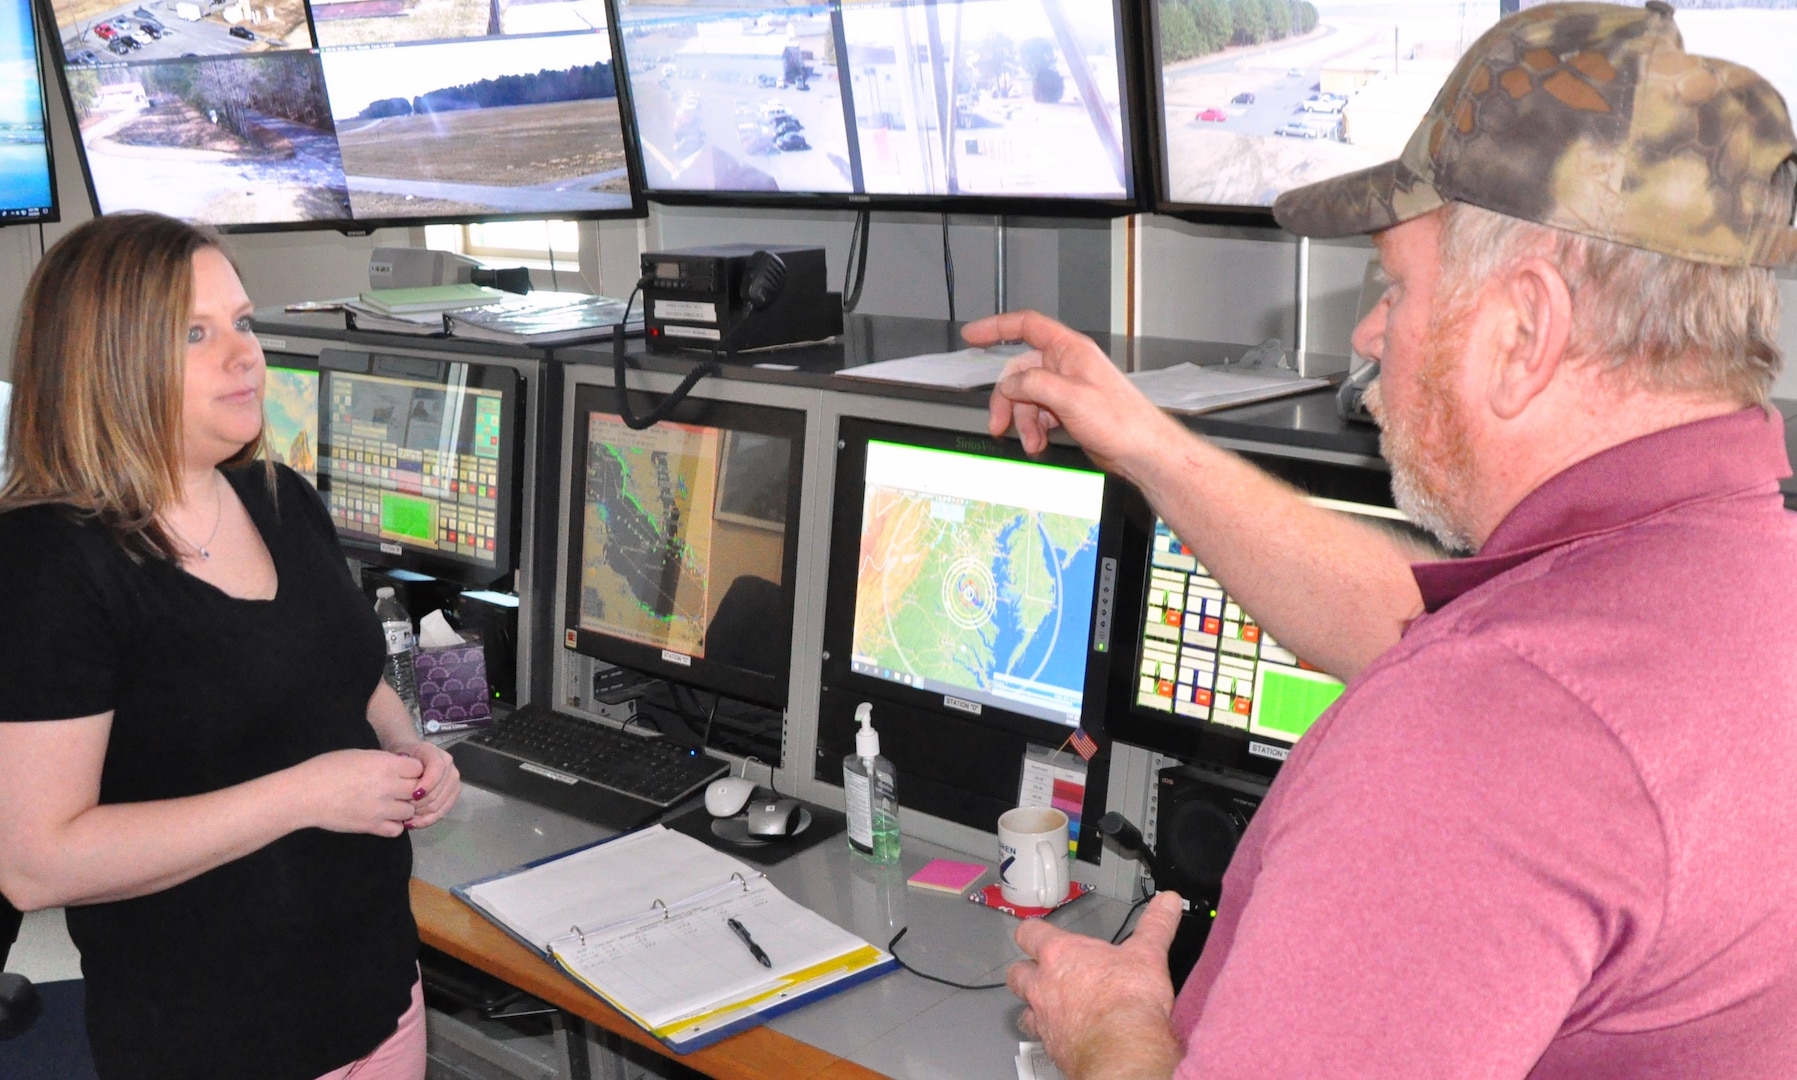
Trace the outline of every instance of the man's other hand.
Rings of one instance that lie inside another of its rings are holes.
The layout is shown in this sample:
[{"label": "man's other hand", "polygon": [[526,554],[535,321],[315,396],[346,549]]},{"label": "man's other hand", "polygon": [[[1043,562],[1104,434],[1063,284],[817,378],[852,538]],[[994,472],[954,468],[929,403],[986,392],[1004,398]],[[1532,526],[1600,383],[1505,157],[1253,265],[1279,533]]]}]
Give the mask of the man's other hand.
[{"label": "man's other hand", "polygon": [[1007,985],[1027,1005],[1019,1022],[1025,1033],[1038,1037],[1066,1076],[1073,1080],[1102,1077],[1113,1080],[1171,1076],[1181,1051],[1168,1022],[1174,998],[1166,957],[1181,918],[1181,901],[1175,893],[1161,892],[1147,905],[1132,936],[1119,947],[1061,929],[1041,920],[1027,920],[1016,930],[1016,942],[1031,959],[1019,961],[1008,970]]}]

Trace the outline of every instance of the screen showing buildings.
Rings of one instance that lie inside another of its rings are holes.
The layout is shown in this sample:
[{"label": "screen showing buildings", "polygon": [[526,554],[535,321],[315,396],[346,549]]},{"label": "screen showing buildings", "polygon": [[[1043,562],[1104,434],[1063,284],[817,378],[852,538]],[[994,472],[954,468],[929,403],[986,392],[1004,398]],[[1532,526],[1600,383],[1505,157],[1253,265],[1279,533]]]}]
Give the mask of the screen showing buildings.
[{"label": "screen showing buildings", "polygon": [[862,0],[804,5],[620,0],[620,19],[649,191],[1128,199],[1134,195],[1119,15],[1114,3],[1049,0]]},{"label": "screen showing buildings", "polygon": [[852,643],[852,670],[873,678],[1071,726],[1081,719],[1105,480],[1099,472],[874,440],[867,447]]},{"label": "screen showing buildings", "polygon": [[1344,690],[1342,682],[1307,666],[1263,631],[1161,520],[1157,519],[1150,554],[1140,649],[1136,706],[1239,730],[1293,744]]},{"label": "screen showing buildings", "polygon": [[328,479],[321,486],[333,520],[346,540],[373,543],[389,554],[419,552],[498,569],[502,542],[505,416],[504,392],[395,376],[326,370],[320,387],[326,403],[319,473]]},{"label": "screen showing buildings", "polygon": [[266,5],[198,0],[52,0],[68,88],[99,210],[149,209],[228,228],[328,226],[348,222],[624,215],[636,210],[604,0],[502,4],[479,0],[274,0]]},{"label": "screen showing buildings", "polygon": [[30,0],[0,0],[0,225],[56,219],[55,185],[47,136],[44,91]]},{"label": "screen showing buildings", "polygon": [[265,424],[269,451],[276,462],[287,465],[317,485],[317,449],[319,443],[319,373],[314,370],[269,365],[266,370],[264,398]]},{"label": "screen showing buildings", "polygon": [[616,414],[589,410],[584,416],[577,523],[579,545],[571,569],[579,575],[573,629],[646,647],[680,668],[700,659],[770,675],[783,673],[789,663],[791,600],[786,586],[788,507],[796,461],[792,439],[716,425],[664,421],[642,431],[631,430]]}]

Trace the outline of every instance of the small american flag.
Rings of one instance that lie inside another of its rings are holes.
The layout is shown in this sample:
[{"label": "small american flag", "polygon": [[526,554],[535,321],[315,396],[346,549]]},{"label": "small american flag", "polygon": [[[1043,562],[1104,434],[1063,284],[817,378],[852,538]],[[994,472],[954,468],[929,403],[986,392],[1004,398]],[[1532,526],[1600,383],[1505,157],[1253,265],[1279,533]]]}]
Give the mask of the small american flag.
[{"label": "small american flag", "polygon": [[1084,760],[1090,761],[1099,750],[1098,743],[1081,727],[1077,727],[1066,740]]}]

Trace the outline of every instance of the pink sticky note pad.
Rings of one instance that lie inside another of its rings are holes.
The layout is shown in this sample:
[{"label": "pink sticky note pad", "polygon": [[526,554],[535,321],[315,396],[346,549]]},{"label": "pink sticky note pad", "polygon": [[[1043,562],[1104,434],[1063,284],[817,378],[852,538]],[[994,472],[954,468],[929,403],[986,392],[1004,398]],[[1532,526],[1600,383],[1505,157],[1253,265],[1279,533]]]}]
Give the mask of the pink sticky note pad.
[{"label": "pink sticky note pad", "polygon": [[958,894],[963,892],[988,871],[987,865],[936,858],[907,879],[909,884],[923,888]]}]

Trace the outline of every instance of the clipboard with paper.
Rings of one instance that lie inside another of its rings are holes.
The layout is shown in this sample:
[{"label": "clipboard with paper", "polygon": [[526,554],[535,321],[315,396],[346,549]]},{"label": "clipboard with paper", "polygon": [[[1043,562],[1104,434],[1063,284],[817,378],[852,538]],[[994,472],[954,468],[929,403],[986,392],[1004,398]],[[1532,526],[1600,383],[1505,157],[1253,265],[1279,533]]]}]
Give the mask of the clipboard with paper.
[{"label": "clipboard with paper", "polygon": [[[458,896],[676,1052],[690,1052],[819,997],[829,995],[895,968],[897,962],[885,952],[785,896],[759,871],[690,837],[655,825],[452,890]],[[763,967],[728,924],[732,918],[746,928],[771,962]]]}]

